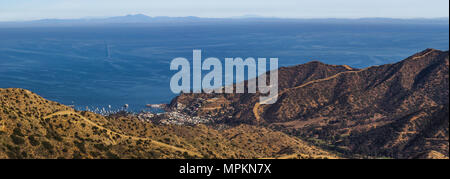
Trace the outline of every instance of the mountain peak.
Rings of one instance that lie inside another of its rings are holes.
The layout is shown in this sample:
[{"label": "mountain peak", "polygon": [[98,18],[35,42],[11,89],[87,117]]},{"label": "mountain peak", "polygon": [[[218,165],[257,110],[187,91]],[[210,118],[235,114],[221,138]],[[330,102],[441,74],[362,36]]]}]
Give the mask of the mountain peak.
[{"label": "mountain peak", "polygon": [[125,16],[123,17],[132,17],[137,18],[135,17],[144,18],[151,18],[151,17],[144,14],[128,14]]},{"label": "mountain peak", "polygon": [[[205,101],[200,106],[225,106],[221,109],[214,108],[214,112],[207,107],[198,109],[198,115],[207,114],[213,114],[217,117],[224,113],[223,118],[218,117],[217,121],[232,125],[244,123],[248,124],[268,126],[274,129],[285,131],[303,138],[311,138],[323,140],[346,149],[348,153],[356,153],[364,155],[383,156],[398,158],[413,158],[421,154],[434,151],[438,157],[448,158],[448,99],[449,81],[448,52],[432,49],[427,49],[395,64],[389,64],[362,69],[356,69],[343,65],[330,65],[315,61],[290,67],[282,67],[278,72],[279,90],[277,103],[270,105],[259,105],[258,100],[259,96],[251,94],[226,96],[214,95],[210,98],[222,98],[221,102],[209,102],[208,96],[202,96]],[[184,106],[196,104],[197,96],[184,94],[174,104],[180,103]],[[436,144],[426,143],[432,139]],[[398,135],[404,133],[409,135]]]},{"label": "mountain peak", "polygon": [[125,16],[141,16],[150,17],[144,14],[139,13],[137,14],[128,14]]},{"label": "mountain peak", "polygon": [[407,61],[412,60],[416,60],[427,57],[432,56],[438,55],[442,55],[444,53],[443,51],[431,48],[428,48],[411,56],[404,60]]},{"label": "mountain peak", "polygon": [[114,22],[146,22],[152,19],[152,18],[143,14],[128,14],[130,15],[123,16],[119,16],[107,18],[106,20]]}]

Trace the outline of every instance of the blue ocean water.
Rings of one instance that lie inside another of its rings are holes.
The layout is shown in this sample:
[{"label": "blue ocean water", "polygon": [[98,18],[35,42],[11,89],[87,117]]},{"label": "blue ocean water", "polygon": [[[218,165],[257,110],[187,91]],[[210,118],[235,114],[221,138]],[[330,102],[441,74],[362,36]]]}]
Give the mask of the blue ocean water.
[{"label": "blue ocean water", "polygon": [[156,103],[168,103],[176,95],[171,92],[169,86],[170,77],[176,72],[169,70],[170,61],[177,56],[192,59],[192,49],[201,49],[204,57],[216,57],[222,60],[226,57],[252,57],[279,58],[279,66],[287,66],[305,63],[312,60],[317,60],[330,64],[345,64],[358,68],[396,62],[427,48],[434,48],[447,51],[449,47],[449,25],[391,24],[287,23],[279,22],[247,23],[210,23],[190,25],[182,24],[138,26],[112,25],[105,26],[49,27],[0,28],[0,88],[25,88],[37,93],[46,98],[68,105],[74,105],[81,110],[87,106],[91,109],[98,108],[105,108],[109,105],[116,110],[127,104],[135,111],[145,108],[145,104]]}]

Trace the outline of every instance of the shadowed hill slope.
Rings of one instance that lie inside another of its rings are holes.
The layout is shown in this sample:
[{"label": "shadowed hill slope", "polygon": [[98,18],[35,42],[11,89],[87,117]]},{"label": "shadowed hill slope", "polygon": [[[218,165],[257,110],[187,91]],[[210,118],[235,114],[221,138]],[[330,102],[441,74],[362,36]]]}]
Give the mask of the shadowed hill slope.
[{"label": "shadowed hill slope", "polygon": [[267,105],[259,104],[259,94],[183,94],[173,100],[171,106],[194,103],[197,98],[204,98],[206,102],[201,106],[212,106],[215,102],[208,102],[213,98],[221,99],[220,108],[210,111],[200,108],[199,111],[207,111],[196,115],[211,114],[217,118],[217,123],[224,123],[234,125],[243,123],[267,126],[304,139],[319,145],[351,155],[356,154],[385,157],[402,158],[411,158],[427,156],[449,156],[448,130],[449,80],[449,56],[448,52],[432,49],[428,49],[397,63],[371,67],[364,69],[354,69],[347,66],[340,66],[326,65],[319,62],[315,62],[279,69],[279,77],[280,87],[278,99],[275,104]]},{"label": "shadowed hill slope", "polygon": [[[239,124],[243,123],[250,124],[259,124],[265,121],[255,120],[255,116],[253,110],[253,106],[259,102],[259,96],[262,96],[257,90],[257,94],[242,93],[244,94],[210,94],[200,93],[202,94],[187,93],[180,95],[173,99],[169,106],[172,109],[176,109],[178,105],[187,106],[198,103],[198,99],[208,99],[205,106],[199,109],[199,115],[212,114],[219,120],[215,122],[230,124]],[[294,86],[298,86],[313,81],[318,80],[332,76],[342,72],[353,71],[359,70],[343,65],[328,65],[317,61],[313,61],[305,64],[288,67],[281,67],[278,71],[279,92],[281,93],[289,89]]]},{"label": "shadowed hill slope", "polygon": [[106,117],[93,113],[76,111],[68,107],[55,102],[49,101],[29,91],[21,89],[0,89],[0,158],[273,158],[290,156],[294,158],[336,158],[336,156],[288,135],[260,127],[243,125],[221,130],[216,130],[203,125],[193,126],[157,125],[139,120],[136,116],[129,114]]}]

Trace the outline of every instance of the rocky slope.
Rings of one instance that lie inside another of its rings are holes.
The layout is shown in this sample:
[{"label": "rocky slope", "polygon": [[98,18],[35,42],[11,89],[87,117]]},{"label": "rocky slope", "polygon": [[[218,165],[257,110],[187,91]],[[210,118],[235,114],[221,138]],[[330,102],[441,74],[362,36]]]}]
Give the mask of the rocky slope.
[{"label": "rocky slope", "polygon": [[[347,66],[335,66],[314,62],[287,68],[280,68],[279,73],[280,87],[278,101],[271,105],[259,105],[259,94],[208,94],[182,94],[171,102],[171,107],[195,103],[199,98],[203,99],[196,115],[203,115],[216,116],[216,123],[224,123],[232,125],[237,125],[243,123],[269,127],[307,140],[315,144],[353,156],[357,154],[376,157],[408,158],[439,157],[449,158],[449,144],[448,140],[449,132],[448,108],[449,104],[449,53],[433,49],[428,49],[397,63],[371,67],[364,69],[354,69]],[[214,100],[221,99],[219,103]]]}]

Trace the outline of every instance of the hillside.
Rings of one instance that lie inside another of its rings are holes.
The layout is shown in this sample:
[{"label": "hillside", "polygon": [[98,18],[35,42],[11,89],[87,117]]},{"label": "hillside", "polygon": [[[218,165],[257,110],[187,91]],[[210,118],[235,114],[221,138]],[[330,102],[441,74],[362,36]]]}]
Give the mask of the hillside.
[{"label": "hillside", "polygon": [[0,116],[0,158],[275,158],[279,157],[304,158],[336,158],[337,156],[310,145],[296,138],[285,134],[261,127],[244,125],[218,130],[203,125],[191,126],[165,125],[157,125],[139,120],[135,115],[127,114],[119,114],[108,117],[88,112],[81,112],[55,102],[49,101],[27,90],[21,89],[0,89],[0,99],[1,103]]},{"label": "hillside", "polygon": [[[170,104],[168,108],[176,109],[178,104],[182,104],[182,106],[196,106],[196,104],[200,104],[204,107],[198,109],[194,114],[190,113],[191,110],[182,110],[190,115],[213,116],[216,120],[215,122],[230,124],[239,124],[243,123],[248,124],[256,124],[263,123],[263,121],[255,120],[254,110],[253,106],[259,101],[260,92],[259,94],[258,90],[256,94],[242,93],[244,94],[209,94],[201,93],[203,94],[186,93],[176,97]],[[278,71],[279,92],[282,92],[294,86],[298,86],[302,84],[332,76],[342,72],[359,70],[343,65],[328,65],[317,61],[313,61],[308,63],[291,67],[281,67]]]},{"label": "hillside", "polygon": [[[301,65],[279,68],[279,97],[277,103],[270,105],[259,104],[259,94],[182,94],[174,99],[168,106],[168,113],[147,120],[138,115],[123,113],[107,116],[102,116],[91,112],[77,111],[69,107],[45,99],[36,94],[24,89],[0,89],[0,158],[341,158],[449,158],[449,53],[433,49],[428,49],[397,63],[358,69],[343,65],[329,65],[314,61]],[[193,119],[209,119],[203,124],[190,124],[188,119],[180,126],[166,121],[179,121],[186,117]]]},{"label": "hillside", "polygon": [[[279,97],[277,103],[270,105],[259,105],[259,94],[183,94],[172,101],[170,106],[173,110],[177,106],[195,103],[202,103],[198,115],[204,115],[215,116],[215,122],[236,125],[244,123],[259,126],[267,126],[275,130],[282,131],[290,135],[299,137],[317,145],[349,155],[359,155],[375,157],[408,158],[439,157],[448,158],[449,154],[449,119],[449,53],[433,49],[428,49],[397,63],[371,67],[364,69],[356,69],[346,66],[334,66],[315,62],[279,69]],[[207,106],[218,106],[211,111]],[[220,99],[220,104],[210,99]],[[205,100],[198,102],[199,97]],[[184,108],[175,110],[186,111]]]}]

